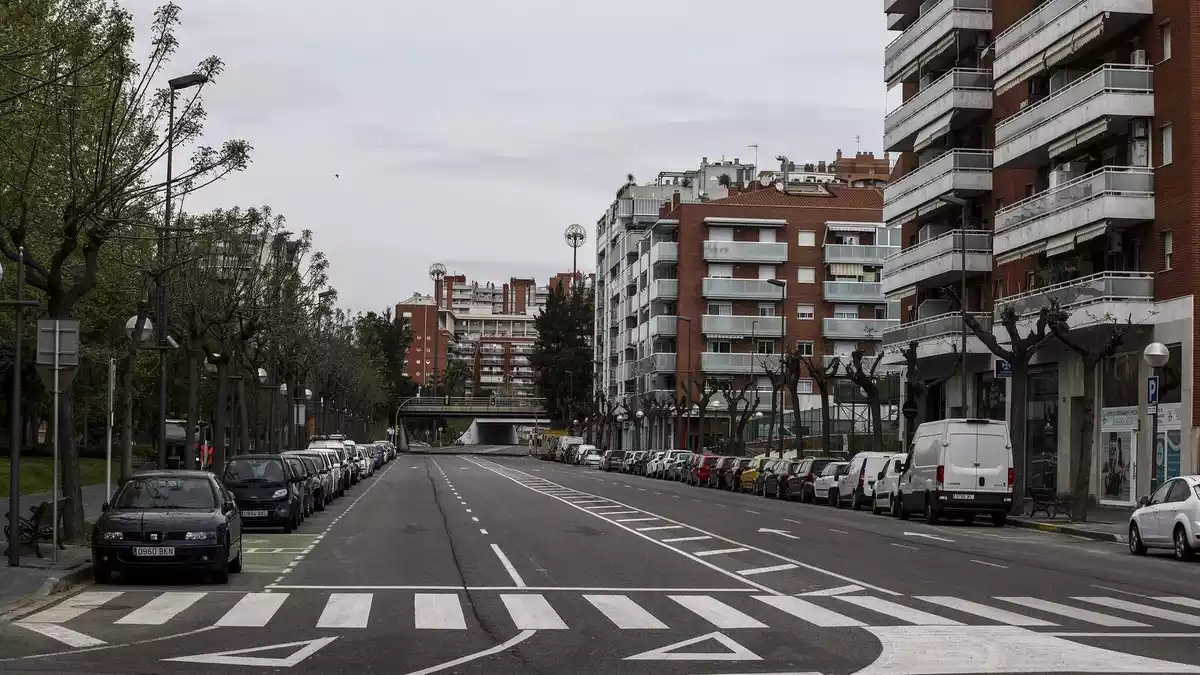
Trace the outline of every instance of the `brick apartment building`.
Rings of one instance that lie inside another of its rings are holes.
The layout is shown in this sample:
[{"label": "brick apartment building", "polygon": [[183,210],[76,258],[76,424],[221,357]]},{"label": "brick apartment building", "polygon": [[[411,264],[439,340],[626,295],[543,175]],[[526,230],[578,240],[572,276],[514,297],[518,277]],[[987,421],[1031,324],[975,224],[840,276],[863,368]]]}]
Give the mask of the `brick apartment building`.
[{"label": "brick apartment building", "polygon": [[[487,396],[494,392],[502,396],[534,396],[534,373],[529,360],[537,335],[534,320],[546,304],[552,286],[570,281],[572,273],[559,273],[549,279],[547,285],[539,286],[535,279],[514,277],[504,284],[471,282],[462,274],[449,274],[436,284],[432,295],[417,294],[396,305],[396,316],[409,321],[413,335],[407,362],[407,375],[420,385],[431,386],[436,382],[435,369],[443,373],[450,362],[462,363],[467,372],[465,396]],[[580,275],[585,284],[590,284],[595,275]]]},{"label": "brick apartment building", "polygon": [[[647,392],[667,402],[703,377],[729,380],[740,386],[748,382],[757,393],[762,411],[771,410],[771,387],[762,365],[776,367],[785,345],[796,346],[818,357],[848,354],[860,342],[874,343],[898,320],[890,318],[878,280],[884,258],[899,250],[899,230],[881,226],[882,195],[878,189],[795,180],[784,193],[780,184],[732,186],[727,197],[709,200],[690,199],[683,189],[671,195],[653,219],[605,222],[598,235],[600,277],[597,282],[596,358],[601,369],[596,381],[606,395],[632,411]],[[647,422],[637,435],[629,422],[621,440],[625,447],[683,447],[680,429],[656,428],[653,439]],[[712,416],[725,409],[720,395],[710,403],[704,441],[708,445],[725,434],[727,423]],[[691,423],[689,447],[701,447],[697,427]],[[819,397],[807,396],[800,408],[817,408]],[[813,392],[811,381],[802,383],[800,392]]]},{"label": "brick apartment building", "polygon": [[[961,343],[963,328],[955,295],[942,290],[967,275],[966,308],[988,326],[1003,307],[1015,307],[1026,331],[1050,297],[1069,310],[1071,335],[1081,341],[1104,339],[1115,319],[1136,324],[1116,356],[1098,365],[1091,490],[1101,502],[1130,506],[1166,477],[1197,472],[1194,378],[1194,272],[1190,233],[1198,212],[1194,166],[1187,160],[1198,96],[1190,78],[1190,37],[1198,26],[1193,3],[1182,0],[884,0],[890,27],[903,32],[885,49],[885,83],[903,90],[903,104],[885,119],[885,151],[901,153],[884,198],[884,221],[902,229],[904,250],[883,265],[883,291],[898,304],[902,325],[884,334],[884,349],[918,342],[922,378],[943,378],[956,360],[949,345]],[[1034,356],[1025,406],[1029,484],[1069,490],[1084,411],[1082,359],[1055,341]],[[993,379],[994,356],[969,334],[965,372],[931,391],[928,417],[1006,415],[1009,383]],[[1146,410],[1146,379],[1152,372],[1140,354],[1150,341],[1167,344],[1171,357],[1163,375],[1156,440]],[[991,331],[1003,343],[1010,338],[998,324]]]}]

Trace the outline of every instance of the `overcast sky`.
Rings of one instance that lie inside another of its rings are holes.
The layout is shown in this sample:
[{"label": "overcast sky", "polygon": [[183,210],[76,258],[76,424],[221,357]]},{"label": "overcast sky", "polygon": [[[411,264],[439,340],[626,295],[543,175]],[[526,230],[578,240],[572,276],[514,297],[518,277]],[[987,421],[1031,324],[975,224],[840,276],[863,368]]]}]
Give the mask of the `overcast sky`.
[{"label": "overcast sky", "polygon": [[[830,160],[838,148],[851,154],[860,135],[863,149],[879,153],[887,95],[882,81],[883,49],[889,38],[879,0],[778,0],[760,3],[539,0],[176,0],[184,8],[179,50],[169,74],[186,73],[205,55],[220,55],[228,69],[206,93],[208,143],[242,137],[254,146],[252,167],[188,200],[189,211],[220,206],[270,204],[297,230],[307,228],[330,258],[332,280],[346,309],[380,309],[431,287],[425,271],[435,260],[479,280],[503,281],[512,276],[547,277],[572,265],[561,231],[572,221],[585,225],[590,239],[580,251],[580,269],[594,270],[594,225],[628,172],[647,180],[660,170],[696,168],[701,157],[752,160],[756,142],[763,168],[779,153],[800,161]],[[157,0],[125,0],[144,28]]]}]

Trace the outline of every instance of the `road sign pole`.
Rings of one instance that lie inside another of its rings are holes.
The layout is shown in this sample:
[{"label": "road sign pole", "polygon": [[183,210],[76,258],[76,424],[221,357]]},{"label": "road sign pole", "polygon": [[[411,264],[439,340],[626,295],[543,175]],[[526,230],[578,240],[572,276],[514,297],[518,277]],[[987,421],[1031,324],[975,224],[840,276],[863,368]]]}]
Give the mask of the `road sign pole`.
[{"label": "road sign pole", "polygon": [[106,467],[105,500],[110,500],[113,493],[111,489],[112,469],[112,437],[114,422],[114,400],[116,369],[116,359],[110,359],[109,366],[108,409],[106,432]]},{"label": "road sign pole", "polygon": [[58,563],[59,519],[59,511],[58,507],[60,495],[59,477],[59,438],[60,434],[59,411],[60,381],[60,322],[55,319],[54,324],[53,398],[53,421],[52,425],[53,439],[52,515],[52,540],[53,562]]},{"label": "road sign pole", "polygon": [[1147,379],[1147,387],[1148,413],[1151,418],[1151,436],[1150,441],[1151,467],[1150,490],[1152,494],[1157,489],[1159,472],[1157,447],[1159,380],[1157,373],[1158,369],[1154,368],[1154,374]]}]

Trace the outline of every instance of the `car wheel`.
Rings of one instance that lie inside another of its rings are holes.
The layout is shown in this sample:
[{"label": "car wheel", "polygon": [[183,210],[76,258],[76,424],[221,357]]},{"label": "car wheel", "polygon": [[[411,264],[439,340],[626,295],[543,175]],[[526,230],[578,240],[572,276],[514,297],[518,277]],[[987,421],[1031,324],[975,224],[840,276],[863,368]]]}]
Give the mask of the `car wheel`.
[{"label": "car wheel", "polygon": [[242,569],[242,555],[243,551],[241,538],[239,538],[238,554],[237,557],[230,561],[228,568],[230,573],[241,573]]},{"label": "car wheel", "polygon": [[1190,545],[1187,539],[1187,534],[1185,528],[1181,525],[1177,525],[1174,532],[1174,552],[1176,560],[1185,561],[1189,561],[1193,559],[1195,551]]},{"label": "car wheel", "polygon": [[893,495],[889,501],[889,515],[893,517],[899,517],[900,513],[899,504],[899,500],[897,496]]},{"label": "car wheel", "polygon": [[993,525],[996,527],[1001,527],[1005,526],[1007,519],[1007,513],[1002,512],[993,514],[992,519]]},{"label": "car wheel", "polygon": [[871,511],[872,515],[878,515],[883,512],[878,506],[878,500],[875,498],[873,498],[871,504]]},{"label": "car wheel", "polygon": [[852,496],[851,501],[850,508],[855,511],[859,511],[862,505],[862,501],[859,494],[856,491]]},{"label": "car wheel", "polygon": [[212,577],[213,582],[217,584],[227,584],[229,580],[230,565],[229,556],[229,549],[227,545],[221,558],[221,561],[218,566],[213,572]]},{"label": "car wheel", "polygon": [[96,563],[93,568],[93,575],[95,583],[102,584],[107,584],[112,583],[112,571],[107,567]]},{"label": "car wheel", "polygon": [[940,515],[932,503],[927,501],[926,504],[926,523],[932,525],[937,524],[939,519]]},{"label": "car wheel", "polygon": [[836,489],[831,489],[828,493],[827,500],[828,506],[838,508],[840,500],[837,493]]},{"label": "car wheel", "polygon": [[1147,549],[1140,537],[1140,531],[1136,523],[1131,523],[1129,529],[1129,548],[1132,555],[1146,555]]},{"label": "car wheel", "polygon": [[896,507],[898,520],[909,520],[910,514],[907,510],[904,504],[904,497],[902,493],[898,493],[896,497],[897,505]]}]

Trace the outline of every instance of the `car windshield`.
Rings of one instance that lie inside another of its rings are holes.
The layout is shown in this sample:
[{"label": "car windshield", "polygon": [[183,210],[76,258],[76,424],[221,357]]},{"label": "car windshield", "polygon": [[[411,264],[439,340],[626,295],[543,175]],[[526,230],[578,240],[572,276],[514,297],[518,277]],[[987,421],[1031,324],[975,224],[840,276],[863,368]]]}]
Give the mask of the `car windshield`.
[{"label": "car windshield", "polygon": [[258,459],[234,459],[228,464],[223,478],[227,484],[260,483],[284,483],[285,477],[282,464],[278,459],[268,458],[260,458]]},{"label": "car windshield", "polygon": [[126,483],[114,498],[113,507],[119,509],[199,509],[210,510],[216,508],[217,502],[210,480],[199,477],[135,477]]}]

